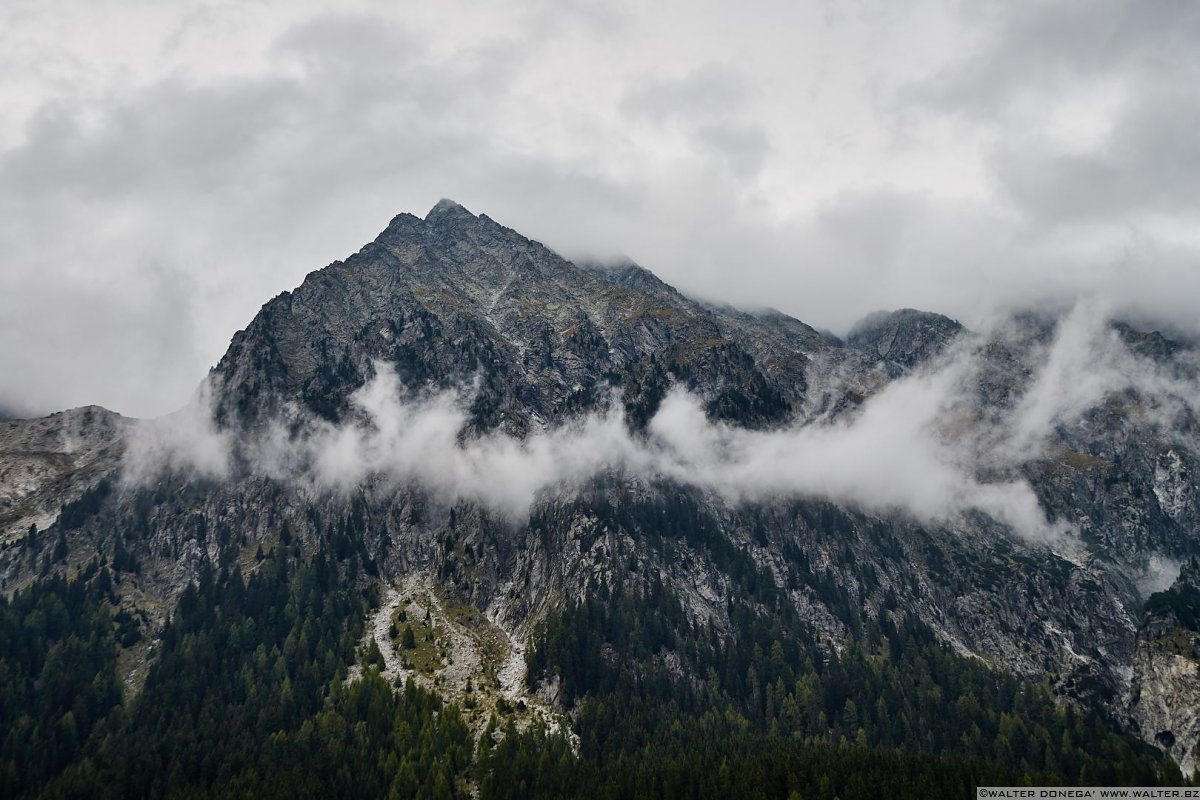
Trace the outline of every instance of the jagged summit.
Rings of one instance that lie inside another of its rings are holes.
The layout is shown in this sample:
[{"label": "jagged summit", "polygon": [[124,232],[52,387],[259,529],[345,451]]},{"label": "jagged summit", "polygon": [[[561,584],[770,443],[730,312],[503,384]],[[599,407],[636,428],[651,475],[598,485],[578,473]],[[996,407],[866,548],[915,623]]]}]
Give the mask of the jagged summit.
[{"label": "jagged summit", "polygon": [[473,214],[460,204],[452,200],[443,198],[431,208],[423,218],[408,212],[402,212],[393,217],[387,226],[378,236],[372,244],[392,245],[401,240],[419,241],[433,233],[457,230],[460,226],[454,223],[477,222],[488,218]]},{"label": "jagged summit", "polygon": [[893,311],[879,311],[869,314],[853,326],[846,343],[888,366],[891,371],[898,373],[936,357],[963,329],[960,323],[941,314],[906,308]]},{"label": "jagged summit", "polygon": [[851,327],[850,337],[891,325],[900,325],[918,323],[924,323],[946,329],[960,329],[961,325],[957,321],[938,313],[905,307],[893,310],[878,310],[868,314]]},{"label": "jagged summit", "polygon": [[458,217],[476,218],[476,216],[469,211],[463,206],[455,201],[447,198],[443,198],[436,203],[424,217],[427,222],[436,222],[443,219]]},{"label": "jagged summit", "polygon": [[[344,261],[310,274],[301,287],[267,304],[248,328],[237,335],[217,368],[227,392],[221,400],[221,419],[262,420],[290,402],[332,419],[344,412],[346,398],[372,375],[374,361],[390,362],[407,384],[448,386],[483,379],[475,404],[480,429],[502,425],[517,432],[585,410],[606,397],[614,384],[623,389],[633,420],[645,420],[673,383],[682,382],[706,399],[713,416],[753,426],[784,421],[802,407],[812,352],[835,347],[788,330],[696,303],[635,264],[616,270],[587,269],[568,261],[540,243],[449,200],[441,200],[424,219],[401,213],[375,241]],[[820,364],[856,355],[840,351]]]}]

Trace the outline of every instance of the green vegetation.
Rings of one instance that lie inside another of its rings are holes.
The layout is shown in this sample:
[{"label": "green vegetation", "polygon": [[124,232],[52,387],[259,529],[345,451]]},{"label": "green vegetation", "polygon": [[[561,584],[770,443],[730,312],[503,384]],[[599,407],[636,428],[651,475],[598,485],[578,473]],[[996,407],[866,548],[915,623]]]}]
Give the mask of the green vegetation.
[{"label": "green vegetation", "polygon": [[[239,573],[205,571],[197,584],[188,587],[165,631],[144,689],[134,700],[121,705],[114,665],[120,626],[109,617],[103,577],[45,581],[0,608],[4,648],[0,671],[8,679],[2,712],[20,721],[16,726],[5,716],[4,796],[89,797],[325,797],[336,796],[449,798],[458,796],[471,759],[472,738],[456,712],[411,684],[397,694],[370,665],[361,680],[346,683],[345,672],[353,658],[372,593],[345,588],[336,566],[322,553],[309,564],[291,564],[278,550],[265,557],[260,569],[245,583]],[[382,661],[377,647],[364,658],[369,663]],[[27,711],[13,704],[23,696]]]},{"label": "green vegetation", "polygon": [[441,667],[443,658],[447,656],[449,650],[443,647],[441,642],[446,634],[444,630],[429,620],[423,618],[419,621],[411,620],[399,623],[399,614],[404,613],[401,609],[393,617],[393,626],[398,628],[399,635],[398,640],[390,645],[398,648],[401,661],[405,666],[416,670],[421,673],[431,675]]},{"label": "green vegetation", "polygon": [[[437,647],[434,622],[401,609],[393,616],[394,638],[364,641],[364,621],[379,601],[371,581],[351,578],[351,564],[323,552],[304,562],[281,546],[264,555],[253,574],[206,570],[185,590],[157,645],[143,690],[122,701],[117,655],[140,640],[136,620],[116,608],[112,573],[95,560],[75,579],[48,578],[0,603],[0,794],[6,797],[406,797],[423,798],[656,797],[834,798],[964,796],[978,783],[1149,784],[1179,782],[1178,772],[1153,749],[1120,734],[1100,715],[1057,703],[1045,686],[1031,685],[954,654],[916,620],[887,607],[876,617],[863,617],[828,579],[809,573],[805,578],[846,620],[858,643],[836,654],[793,612],[770,580],[680,500],[656,536],[686,538],[718,557],[739,588],[726,625],[694,623],[677,597],[652,580],[644,591],[604,590],[544,621],[529,652],[530,684],[555,678],[574,718],[577,752],[564,735],[514,726],[523,709],[502,702],[478,742],[459,709],[409,682],[398,690],[381,676],[382,647],[396,647],[404,659]],[[470,607],[445,605],[457,625],[486,624]],[[464,705],[479,704],[477,684],[468,686]],[[360,680],[345,679],[356,659],[364,666]]]},{"label": "green vegetation", "polygon": [[0,797],[18,797],[37,789],[75,759],[95,727],[121,700],[121,689],[114,672],[119,638],[135,638],[136,628],[126,614],[123,625],[110,612],[112,581],[109,571],[93,562],[81,576],[70,582],[60,577],[49,578],[15,594],[9,602],[0,596]]},{"label": "green vegetation", "polygon": [[[1030,685],[953,654],[913,617],[894,624],[889,614],[865,623],[863,644],[838,655],[827,652],[802,630],[789,630],[743,606],[735,609],[733,635],[687,625],[678,601],[667,593],[636,597],[624,593],[574,607],[548,622],[530,659],[532,680],[556,675],[568,702],[577,702],[582,758],[571,765],[531,737],[508,738],[486,766],[502,777],[487,783],[499,796],[692,797],[720,796],[785,797],[795,789],[804,797],[961,796],[977,784],[1141,784],[1181,781],[1177,770],[1151,747],[1119,734],[1099,715],[1056,703],[1046,686]],[[699,683],[673,676],[662,655],[668,651],[683,661],[682,674],[707,676]],[[522,781],[532,789],[525,795],[511,788]]]},{"label": "green vegetation", "polygon": [[[1046,686],[1027,683],[951,652],[916,618],[899,612],[889,591],[878,615],[866,615],[828,573],[813,570],[801,552],[785,547],[788,588],[807,587],[846,626],[851,645],[836,652],[801,618],[772,575],[761,570],[685,492],[673,492],[651,502],[586,500],[587,512],[611,528],[635,531],[665,559],[684,549],[708,557],[732,582],[727,625],[696,624],[653,572],[639,575],[639,562],[630,559],[628,585],[647,588],[603,590],[545,622],[528,657],[530,685],[556,678],[566,704],[573,705],[581,755],[568,771],[559,755],[528,737],[507,738],[487,767],[508,777],[487,783],[502,796],[523,779],[533,796],[741,796],[786,797],[794,790],[804,797],[964,796],[972,785],[1036,783],[1147,784],[1180,782],[1177,768],[1154,749],[1121,733],[1098,713],[1056,701]],[[806,525],[837,531],[846,521],[835,509],[815,503],[805,508]],[[875,573],[865,565],[857,577],[866,592],[879,585]],[[559,523],[553,517],[537,517],[530,525],[550,531]],[[881,782],[860,784],[863,774]]]},{"label": "green vegetation", "polygon": [[94,486],[85,491],[77,500],[64,504],[61,509],[58,523],[61,530],[77,529],[83,525],[87,519],[98,513],[104,501],[112,492],[112,486],[109,480],[104,479]]}]

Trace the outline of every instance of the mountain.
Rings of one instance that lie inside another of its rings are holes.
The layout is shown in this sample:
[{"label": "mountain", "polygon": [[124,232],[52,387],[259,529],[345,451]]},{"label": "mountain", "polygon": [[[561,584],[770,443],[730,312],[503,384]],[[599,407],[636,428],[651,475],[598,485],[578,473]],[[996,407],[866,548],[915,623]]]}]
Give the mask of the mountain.
[{"label": "mountain", "polygon": [[903,309],[893,312],[877,312],[866,317],[853,328],[847,339],[848,344],[887,365],[897,376],[905,370],[911,369],[936,357],[962,332],[962,326],[957,322],[941,315],[909,309]]},{"label": "mountain", "polygon": [[840,350],[807,326],[785,318],[771,326],[727,318],[692,301],[638,268],[585,271],[483,215],[476,217],[451,201],[442,201],[423,220],[407,214],[398,215],[375,241],[350,258],[310,274],[298,289],[273,299],[235,340],[214,371],[225,389],[220,415],[247,425],[275,413],[287,399],[334,421],[345,411],[346,396],[372,373],[371,361],[381,359],[394,365],[407,385],[448,384],[482,378],[472,411],[474,425],[485,430],[500,425],[517,434],[595,406],[597,386],[610,375],[639,386],[624,399],[631,411],[651,408],[671,375],[687,375],[686,383],[705,394],[711,415],[761,425],[780,421],[806,404],[806,375],[812,358]]},{"label": "mountain", "polygon": [[[637,265],[576,265],[489,218],[442,200],[423,218],[400,214],[372,243],[271,300],[233,340],[188,409],[156,422],[131,421],[96,407],[0,424],[0,577],[6,597],[0,629],[0,712],[8,726],[0,771],[6,795],[53,796],[104,784],[114,794],[271,793],[306,783],[313,793],[633,796],[643,790],[705,795],[875,796],[881,785],[926,796],[992,781],[1172,782],[1195,767],[1197,659],[1191,601],[1199,519],[1195,345],[1089,310],[1021,313],[982,333],[943,316],[909,309],[870,315],[844,341],[773,310],[755,313],[694,301]],[[85,706],[50,690],[77,682]],[[432,765],[431,741],[454,758]]]}]

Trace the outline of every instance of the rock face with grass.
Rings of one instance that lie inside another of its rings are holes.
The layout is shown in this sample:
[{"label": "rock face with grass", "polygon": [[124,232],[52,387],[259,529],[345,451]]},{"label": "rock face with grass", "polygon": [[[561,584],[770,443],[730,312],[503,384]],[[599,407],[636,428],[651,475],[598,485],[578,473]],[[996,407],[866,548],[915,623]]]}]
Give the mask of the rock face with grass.
[{"label": "rock face with grass", "polygon": [[58,520],[62,504],[74,502],[116,470],[122,450],[122,438],[129,421],[100,407],[90,406],[62,412],[39,419],[0,420],[0,544],[10,547],[16,539],[28,535],[31,526],[44,531]]},{"label": "rock face with grass", "polygon": [[[677,597],[687,629],[730,637],[740,605],[811,630],[830,654],[856,642],[863,619],[918,619],[953,649],[1034,681],[1045,678],[1069,701],[1099,704],[1188,765],[1194,757],[1196,722],[1177,710],[1194,699],[1190,655],[1165,651],[1178,625],[1142,620],[1145,603],[1200,546],[1200,474],[1193,409],[1133,384],[1091,394],[1054,389],[1080,406],[1007,461],[991,434],[1017,413],[1048,414],[1032,397],[1064,316],[1027,313],[983,337],[940,315],[909,310],[871,315],[844,341],[775,311],[748,312],[694,301],[636,265],[577,265],[483,215],[444,200],[422,218],[403,213],[360,252],[308,275],[302,285],[269,301],[232,343],[207,380],[213,402],[204,441],[228,441],[232,450],[218,471],[168,463],[153,479],[130,483],[120,468],[128,421],[100,409],[76,410],[42,420],[0,422],[0,516],[6,536],[0,567],[8,591],[46,573],[80,571],[94,556],[136,562],[116,590],[121,603],[145,613],[145,636],[153,640],[187,583],[208,567],[255,571],[264,551],[296,558],[324,552],[346,584],[381,586],[381,606],[366,626],[390,679],[413,680],[488,709],[521,707],[525,719],[560,720],[553,681],[528,686],[523,673],[526,650],[538,644],[542,622],[582,601],[615,593]],[[973,478],[983,484],[1024,480],[1063,539],[1031,537],[980,511],[921,521],[902,509],[871,507],[814,492],[746,499],[660,476],[603,471],[582,487],[538,493],[527,515],[504,514],[483,502],[441,499],[418,485],[371,474],[358,484],[331,490],[255,467],[271,437],[358,419],[352,398],[386,364],[412,397],[468,386],[469,406],[458,441],[533,437],[616,406],[629,436],[639,439],[673,387],[690,390],[713,425],[763,432],[798,426],[850,426],[896,381],[921,381],[964,352],[974,363],[935,420],[934,433],[960,444]],[[1108,326],[1095,335],[1157,368],[1155,386],[1191,386],[1197,351],[1189,342],[1129,326]],[[390,634],[395,614],[434,610],[425,640],[406,650]],[[686,640],[652,658],[682,675]],[[26,544],[21,533],[36,521],[40,534]]]}]

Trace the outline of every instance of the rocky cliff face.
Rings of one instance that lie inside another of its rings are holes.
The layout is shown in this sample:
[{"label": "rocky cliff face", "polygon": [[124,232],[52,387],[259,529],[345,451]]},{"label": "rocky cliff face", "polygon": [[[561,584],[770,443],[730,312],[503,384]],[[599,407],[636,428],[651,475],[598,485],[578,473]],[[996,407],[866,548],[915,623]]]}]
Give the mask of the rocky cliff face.
[{"label": "rocky cliff face", "polygon": [[1177,649],[1183,642],[1170,642],[1165,639],[1139,641],[1134,663],[1134,681],[1139,690],[1131,710],[1143,738],[1156,744],[1175,758],[1185,775],[1191,775],[1197,766],[1196,749],[1200,741],[1200,663],[1196,656],[1195,640],[1193,635],[1187,643],[1186,653]]},{"label": "rocky cliff face", "polygon": [[[750,313],[694,302],[636,265],[579,267],[488,218],[443,200],[423,219],[403,213],[359,253],[310,274],[301,286],[268,302],[212,371],[214,430],[234,444],[227,469],[200,475],[177,465],[149,481],[123,483],[119,460],[127,421],[94,408],[39,420],[0,423],[0,507],[10,545],[0,553],[0,573],[10,588],[45,570],[75,569],[95,554],[136,553],[142,572],[122,586],[125,601],[145,611],[151,635],[191,576],[208,563],[254,568],[257,548],[332,549],[352,580],[400,584],[431,575],[449,602],[472,606],[517,654],[545,613],[608,586],[666,586],[683,599],[690,619],[724,630],[733,597],[769,607],[760,586],[772,585],[832,649],[855,636],[848,608],[919,617],[955,647],[1022,675],[1050,678],[1063,695],[1101,703],[1136,720],[1143,734],[1190,765],[1195,736],[1194,672],[1140,620],[1148,594],[1171,581],[1171,565],[1195,554],[1200,520],[1195,416],[1177,390],[1194,377],[1194,348],[1129,326],[1103,326],[1093,337],[1156,371],[1152,382],[1111,381],[1077,392],[1086,375],[1047,390],[1038,366],[1054,359],[1064,318],[1026,315],[983,337],[942,316],[908,310],[871,316],[844,342],[776,312]],[[358,419],[354,395],[386,364],[411,396],[468,385],[469,409],[459,441],[496,441],[489,436],[533,437],[618,403],[628,433],[638,442],[673,387],[687,387],[719,430],[776,431],[808,426],[851,426],[898,380],[924,380],[962,352],[972,360],[932,431],[955,445],[973,482],[1026,481],[1063,538],[1033,537],[980,510],[927,519],[812,491],[751,499],[669,476],[603,469],[584,488],[539,490],[528,515],[515,518],[480,502],[440,498],[417,485],[374,474],[355,486],[329,489],[255,469],[252,450],[271,429],[295,432],[316,421],[338,426]],[[1046,418],[1036,439],[1010,435],[1023,451],[1003,458],[991,433],[1014,418]],[[33,521],[52,529],[25,546],[17,541]],[[70,552],[52,562],[46,555],[59,534]],[[1074,404],[1067,415],[1046,411],[1065,396]],[[50,525],[65,504],[71,524]],[[518,663],[499,653],[508,673]]]},{"label": "rocky cliff face", "polygon": [[129,421],[100,407],[90,406],[62,412],[41,419],[0,421],[0,546],[8,546],[16,539],[27,534],[31,525],[44,530],[57,521],[62,504],[75,500],[117,469],[122,450],[123,437]]},{"label": "rocky cliff face", "polygon": [[1197,751],[1200,746],[1200,583],[1200,562],[1190,561],[1170,589],[1152,596],[1138,633],[1133,666],[1133,687],[1130,705],[1131,715],[1143,738],[1154,742],[1175,758],[1186,776],[1198,767]]}]

